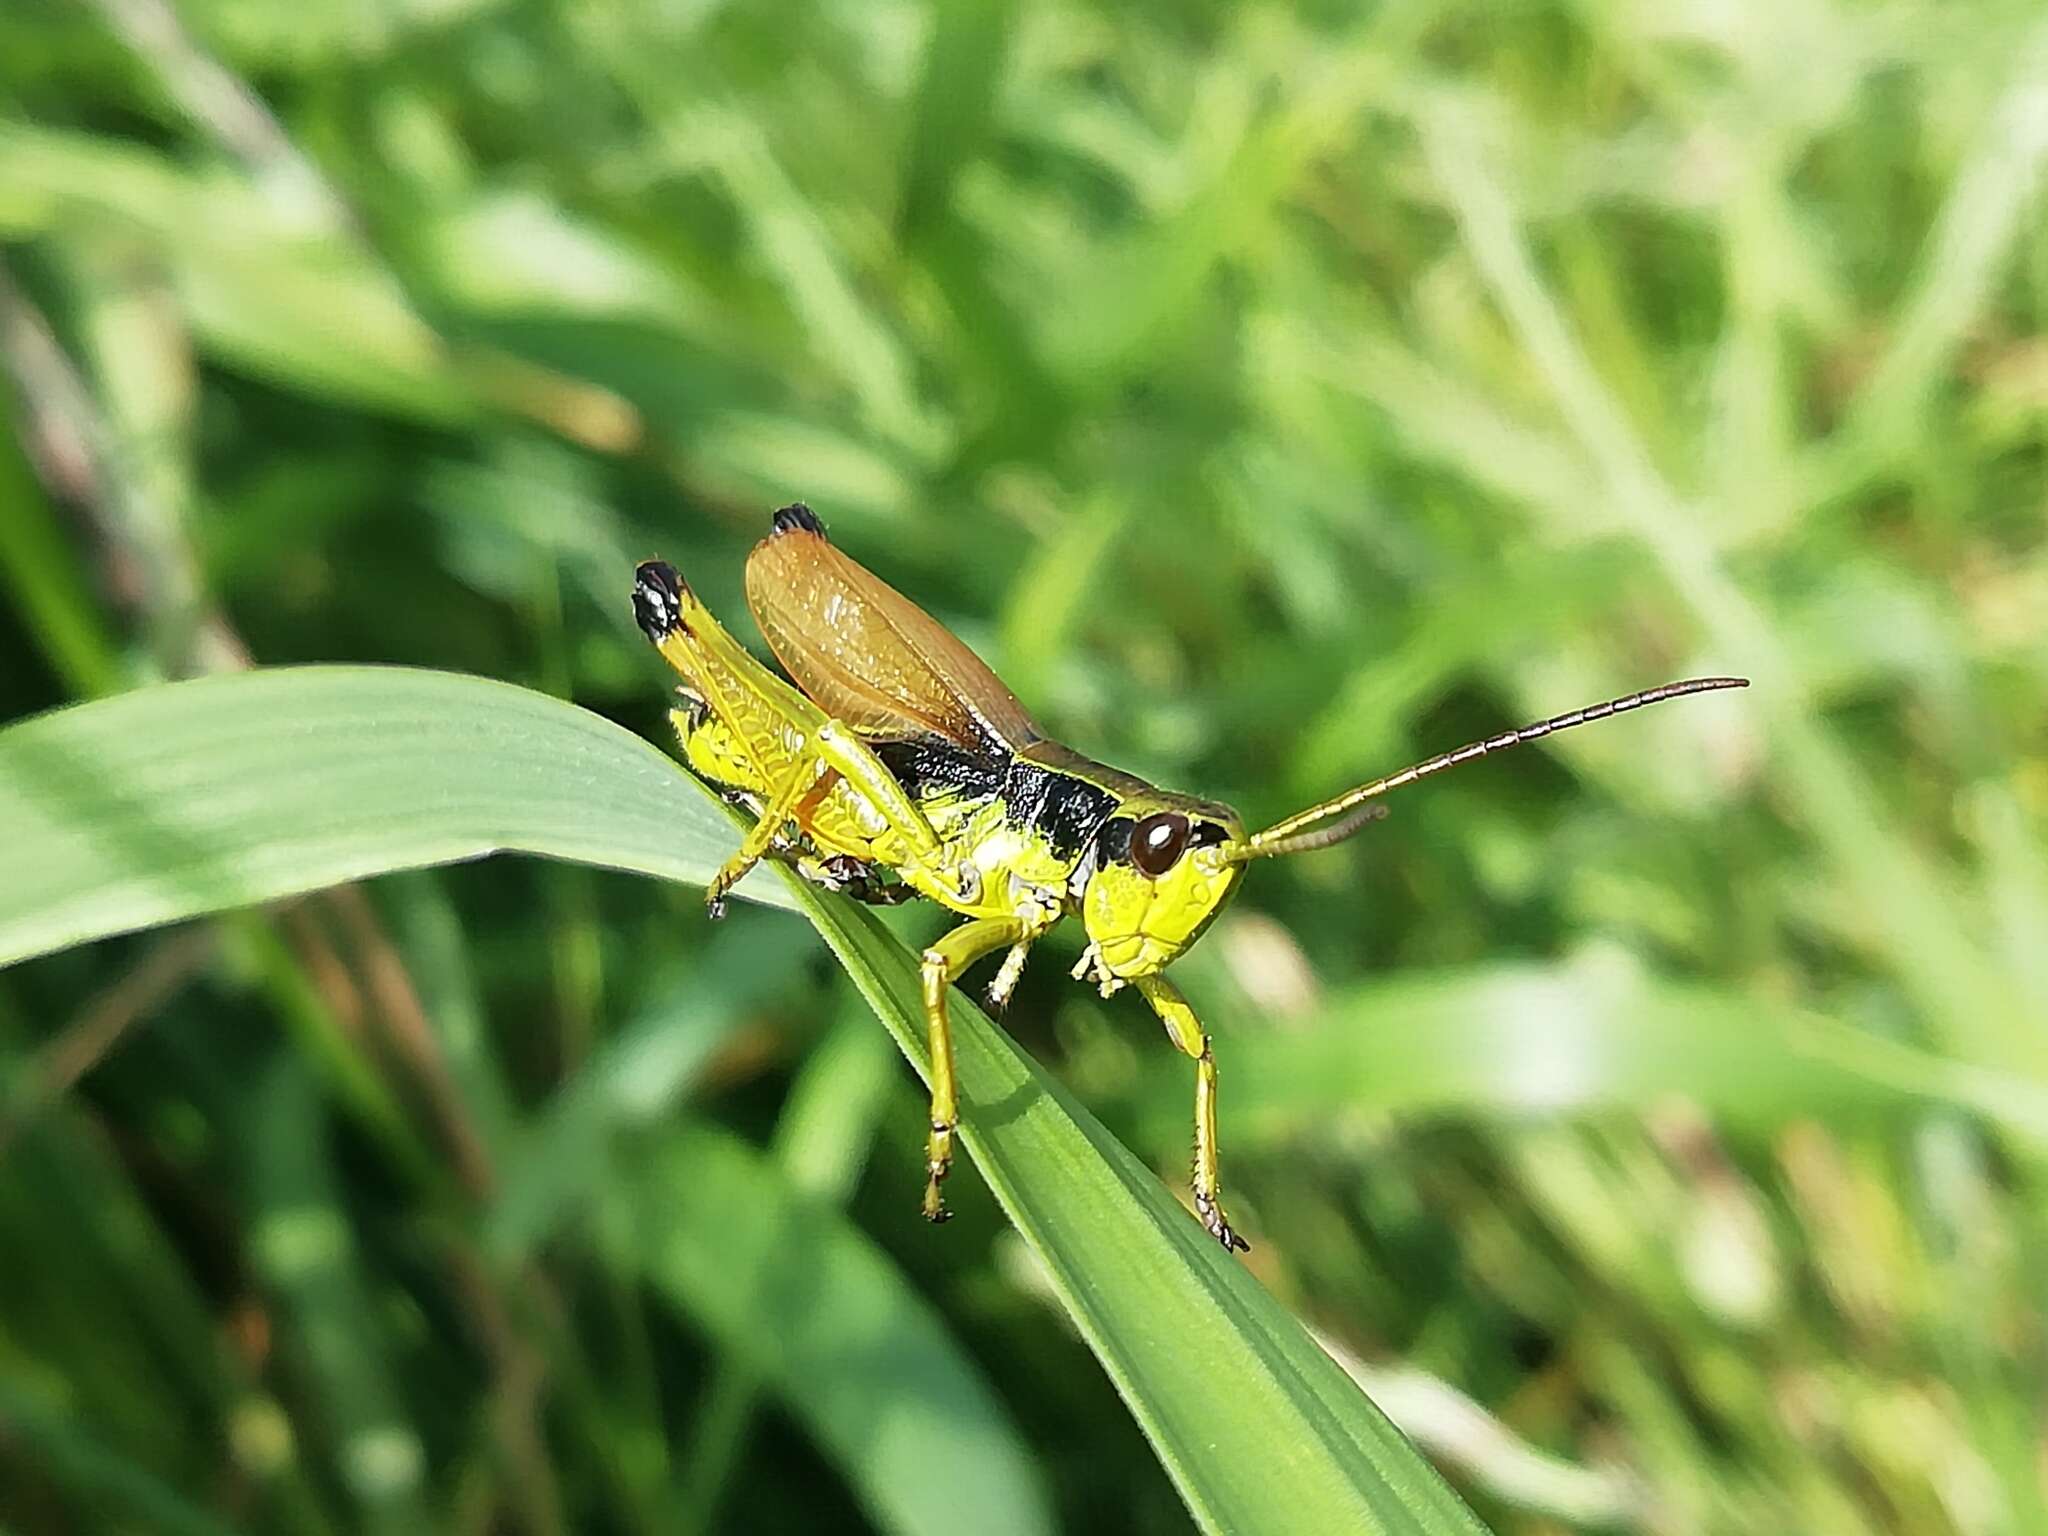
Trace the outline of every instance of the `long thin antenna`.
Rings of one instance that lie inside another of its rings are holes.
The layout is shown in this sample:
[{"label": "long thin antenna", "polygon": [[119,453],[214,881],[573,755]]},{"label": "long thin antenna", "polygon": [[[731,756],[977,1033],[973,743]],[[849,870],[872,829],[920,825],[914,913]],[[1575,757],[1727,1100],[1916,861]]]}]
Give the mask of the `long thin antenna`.
[{"label": "long thin antenna", "polygon": [[1358,787],[1294,815],[1248,838],[1242,858],[1267,857],[1324,847],[1351,835],[1374,817],[1353,815],[1333,827],[1316,826],[1369,800],[1465,762],[1563,730],[1685,695],[1722,689],[1748,687],[1748,678],[1712,677],[1677,681],[1586,707],[1460,747]]}]

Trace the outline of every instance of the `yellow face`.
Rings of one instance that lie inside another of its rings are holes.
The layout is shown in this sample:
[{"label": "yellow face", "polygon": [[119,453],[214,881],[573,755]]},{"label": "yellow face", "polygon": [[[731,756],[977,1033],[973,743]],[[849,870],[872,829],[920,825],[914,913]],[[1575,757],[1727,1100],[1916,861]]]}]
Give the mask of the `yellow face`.
[{"label": "yellow face", "polygon": [[1217,804],[1161,796],[1159,804],[1130,805],[1104,829],[1098,864],[1084,885],[1081,916],[1091,942],[1094,979],[1106,984],[1152,974],[1171,962],[1202,933],[1234,891],[1245,866],[1228,858],[1227,851],[1243,845],[1243,827],[1235,813]]}]

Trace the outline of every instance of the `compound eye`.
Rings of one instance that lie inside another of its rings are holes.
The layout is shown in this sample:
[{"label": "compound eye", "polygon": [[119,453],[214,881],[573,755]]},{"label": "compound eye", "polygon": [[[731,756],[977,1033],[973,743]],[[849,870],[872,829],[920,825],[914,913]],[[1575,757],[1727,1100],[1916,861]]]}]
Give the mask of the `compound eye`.
[{"label": "compound eye", "polygon": [[1178,862],[1188,843],[1190,828],[1188,818],[1176,812],[1162,812],[1147,817],[1137,823],[1132,830],[1130,852],[1131,861],[1140,872],[1151,878],[1163,876]]}]

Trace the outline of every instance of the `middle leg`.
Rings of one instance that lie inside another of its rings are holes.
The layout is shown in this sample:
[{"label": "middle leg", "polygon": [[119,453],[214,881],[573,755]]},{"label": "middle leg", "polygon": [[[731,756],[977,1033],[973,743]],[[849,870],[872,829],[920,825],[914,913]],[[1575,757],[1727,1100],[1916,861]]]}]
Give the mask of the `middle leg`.
[{"label": "middle leg", "polygon": [[970,920],[947,933],[922,953],[922,996],[928,1031],[931,1091],[928,1148],[928,1177],[922,1212],[934,1224],[949,1219],[939,1187],[950,1170],[952,1142],[958,1116],[947,992],[953,980],[974,962],[996,950],[1029,941],[1029,929],[1023,918],[991,917]]},{"label": "middle leg", "polygon": [[1134,984],[1152,1006],[1177,1048],[1196,1061],[1195,1144],[1192,1183],[1196,1211],[1208,1231],[1226,1250],[1249,1251],[1249,1244],[1232,1229],[1221,1207],[1216,1118],[1217,1071],[1211,1041],[1182,993],[1165,977],[1155,974],[1134,979]]}]

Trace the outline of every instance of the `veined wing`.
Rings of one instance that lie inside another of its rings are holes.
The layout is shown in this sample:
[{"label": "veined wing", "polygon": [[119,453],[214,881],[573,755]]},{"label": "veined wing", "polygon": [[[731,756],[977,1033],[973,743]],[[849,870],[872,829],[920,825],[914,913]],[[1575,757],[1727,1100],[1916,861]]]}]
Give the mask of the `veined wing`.
[{"label": "veined wing", "polygon": [[932,734],[972,750],[1018,750],[1043,737],[1012,693],[967,646],[901,594],[831,545],[816,517],[800,504],[775,513],[774,531],[751,552],[745,569],[748,603],[773,653],[801,690],[829,714],[865,737],[880,739]]}]

